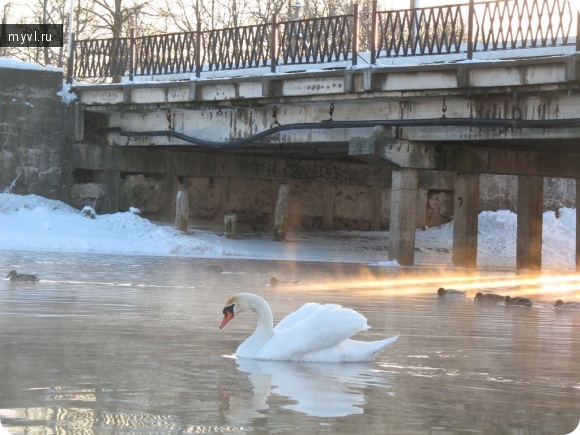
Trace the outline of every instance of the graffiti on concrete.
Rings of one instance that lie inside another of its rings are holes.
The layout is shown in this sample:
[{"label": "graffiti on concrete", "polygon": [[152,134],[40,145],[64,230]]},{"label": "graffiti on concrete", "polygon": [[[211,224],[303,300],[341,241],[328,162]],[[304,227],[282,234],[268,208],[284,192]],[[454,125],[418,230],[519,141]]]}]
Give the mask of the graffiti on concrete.
[{"label": "graffiti on concrete", "polygon": [[300,160],[301,159],[286,159],[282,165],[280,161],[272,160],[253,161],[251,164],[251,171],[256,177],[275,178],[283,178],[307,181],[326,181],[349,184],[364,184],[369,176],[368,171],[360,168],[354,168],[346,164],[318,163]]},{"label": "graffiti on concrete", "polygon": [[351,168],[346,165],[326,164],[304,164],[300,159],[287,159],[283,172],[285,177],[302,180],[318,180],[322,179],[335,182],[358,184],[364,183],[367,177],[367,171]]}]

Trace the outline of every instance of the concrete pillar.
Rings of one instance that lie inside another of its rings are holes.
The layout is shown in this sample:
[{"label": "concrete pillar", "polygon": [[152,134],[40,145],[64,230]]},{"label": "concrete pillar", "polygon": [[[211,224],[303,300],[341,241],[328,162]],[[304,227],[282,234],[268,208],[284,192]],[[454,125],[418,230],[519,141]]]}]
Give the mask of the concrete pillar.
[{"label": "concrete pillar", "polygon": [[541,270],[542,245],[543,192],[543,177],[538,176],[518,175],[517,223],[517,236],[516,269],[522,269]]},{"label": "concrete pillar", "polygon": [[121,173],[118,171],[104,171],[100,173],[99,178],[105,191],[105,195],[99,211],[101,214],[114,213],[119,212],[119,193],[121,177]]},{"label": "concrete pillar", "polygon": [[187,231],[189,220],[189,213],[188,192],[184,190],[178,190],[176,198],[175,227],[183,232]]},{"label": "concrete pillar", "polygon": [[174,198],[176,198],[179,184],[177,180],[177,175],[172,173],[168,173],[162,177],[163,188],[162,188],[166,199],[163,205],[163,208],[160,214],[159,219],[164,222],[174,222],[175,214],[175,207]]},{"label": "concrete pillar", "polygon": [[455,180],[454,218],[452,262],[455,267],[476,268],[477,252],[478,228],[479,177],[478,173],[457,173]]},{"label": "concrete pillar", "polygon": [[576,270],[580,272],[580,179],[576,179]]},{"label": "concrete pillar", "polygon": [[224,231],[227,238],[233,239],[237,238],[237,214],[225,214],[224,217]]},{"label": "concrete pillar", "polygon": [[230,182],[230,178],[225,178],[227,179],[222,179],[218,181],[221,185],[220,204],[221,215],[226,215],[229,211],[229,200]]},{"label": "concrete pillar", "polygon": [[289,201],[289,186],[286,184],[280,184],[278,191],[278,195],[275,210],[275,219],[273,232],[273,236],[274,240],[280,241],[284,241],[286,237],[288,217]]},{"label": "concrete pillar", "polygon": [[273,231],[274,227],[275,219],[275,213],[276,203],[278,196],[278,191],[280,184],[278,181],[273,180],[270,184],[270,194],[269,213],[269,217],[268,228]]},{"label": "concrete pillar", "polygon": [[407,266],[414,266],[415,226],[417,200],[418,178],[418,174],[417,170],[411,169],[402,169],[400,170],[393,170],[392,175],[391,209],[390,222],[389,260],[396,260],[400,265]]},{"label": "concrete pillar", "polygon": [[380,231],[382,226],[383,218],[383,194],[384,188],[382,187],[376,186],[371,188],[372,213],[370,223],[370,229],[373,231]]},{"label": "concrete pillar", "polygon": [[417,209],[416,228],[421,229],[427,226],[427,222],[428,195],[429,190],[425,188],[419,188],[418,191]]},{"label": "concrete pillar", "polygon": [[74,141],[79,142],[84,139],[84,123],[85,125],[84,116],[84,110],[85,104],[78,102],[73,102],[74,120]]},{"label": "concrete pillar", "polygon": [[330,183],[325,183],[324,186],[323,200],[322,217],[322,229],[332,229],[334,221],[335,201],[335,186]]}]

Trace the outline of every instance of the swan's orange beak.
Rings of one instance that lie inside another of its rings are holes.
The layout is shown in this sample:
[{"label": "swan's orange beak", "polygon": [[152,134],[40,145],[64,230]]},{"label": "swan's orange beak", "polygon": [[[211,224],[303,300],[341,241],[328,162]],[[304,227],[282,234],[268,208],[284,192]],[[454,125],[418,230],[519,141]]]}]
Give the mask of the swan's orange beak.
[{"label": "swan's orange beak", "polygon": [[223,311],[224,317],[219,327],[221,330],[234,316],[233,309],[233,305],[231,306],[225,307]]}]

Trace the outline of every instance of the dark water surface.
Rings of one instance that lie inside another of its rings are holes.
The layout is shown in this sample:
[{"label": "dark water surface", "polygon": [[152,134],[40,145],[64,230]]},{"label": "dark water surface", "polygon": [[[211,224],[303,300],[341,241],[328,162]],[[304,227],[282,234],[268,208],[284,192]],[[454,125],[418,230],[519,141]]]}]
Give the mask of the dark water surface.
[{"label": "dark water surface", "polygon": [[[42,282],[18,284],[0,280],[0,421],[11,434],[179,434],[184,433],[513,434],[570,434],[580,418],[580,311],[555,311],[546,304],[528,308],[478,305],[469,300],[442,303],[428,293],[405,296],[405,287],[398,294],[364,293],[364,289],[317,290],[305,291],[303,287],[271,288],[267,284],[271,276],[294,278],[313,283],[331,277],[357,275],[360,266],[239,260],[215,260],[34,253],[3,251],[0,273],[13,269],[40,275]],[[249,312],[236,317],[223,331],[218,328],[225,299],[241,291],[257,293],[270,302],[276,322],[308,301],[330,302],[356,309],[367,317],[372,329],[356,337],[364,341],[400,335],[373,363],[327,364],[235,360],[234,350],[255,328],[255,316]],[[205,271],[208,264],[220,264],[226,272],[217,275]],[[401,271],[393,270],[380,273],[395,275]],[[411,275],[425,273],[419,270],[405,272]]]}]

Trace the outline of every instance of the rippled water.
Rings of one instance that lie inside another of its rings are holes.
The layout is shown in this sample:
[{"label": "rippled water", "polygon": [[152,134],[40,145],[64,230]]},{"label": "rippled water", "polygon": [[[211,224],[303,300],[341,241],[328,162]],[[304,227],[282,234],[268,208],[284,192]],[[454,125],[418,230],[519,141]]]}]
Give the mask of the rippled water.
[{"label": "rippled water", "polygon": [[[235,260],[219,261],[188,259],[2,252],[1,273],[11,269],[40,275],[42,282],[17,284],[0,280],[0,421],[11,434],[114,434],[228,433],[489,434],[569,434],[580,421],[580,312],[552,310],[547,304],[528,308],[477,305],[470,301],[441,302],[428,293],[417,292],[412,296],[404,296],[406,291],[383,293],[351,288],[305,291],[304,287],[270,288],[267,284],[271,276],[300,278],[307,283],[340,276],[354,276],[361,272],[360,266]],[[252,312],[237,316],[223,331],[218,328],[225,299],[243,290],[263,295],[272,307],[276,321],[308,301],[340,303],[364,314],[373,328],[357,337],[366,341],[400,334],[399,340],[387,348],[374,362],[362,364],[322,364],[235,360],[234,351],[256,326]],[[220,264],[226,271],[218,276],[204,271],[207,264]],[[395,275],[403,272],[393,270],[380,273]],[[408,277],[425,271],[406,271]]]}]

